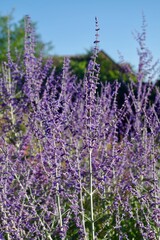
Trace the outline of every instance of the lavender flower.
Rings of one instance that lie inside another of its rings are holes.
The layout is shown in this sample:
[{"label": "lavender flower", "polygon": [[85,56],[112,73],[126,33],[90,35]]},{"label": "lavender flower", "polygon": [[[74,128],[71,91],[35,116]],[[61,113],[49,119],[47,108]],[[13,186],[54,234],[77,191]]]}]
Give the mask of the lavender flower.
[{"label": "lavender flower", "polygon": [[139,70],[136,84],[131,83],[128,87],[128,92],[123,105],[120,109],[117,102],[120,85],[116,80],[113,84],[107,83],[102,86],[100,94],[97,94],[97,86],[99,79],[100,67],[97,63],[99,36],[99,25],[96,17],[96,36],[94,50],[82,81],[77,83],[77,78],[71,71],[69,58],[65,58],[61,74],[57,76],[51,58],[44,65],[42,57],[36,57],[34,50],[35,45],[33,29],[31,27],[30,20],[27,16],[26,23],[26,30],[24,54],[24,61],[22,67],[12,61],[10,54],[8,54],[8,62],[3,64],[3,72],[1,76],[0,113],[2,127],[0,126],[1,135],[0,143],[0,226],[2,239],[94,239],[159,239],[159,209],[160,197],[159,174],[159,131],[160,127],[159,116],[159,92],[157,88],[155,100],[150,103],[150,96],[153,88],[153,84],[143,85],[143,78],[147,75],[145,64],[149,72],[150,56],[148,51],[144,44],[145,32],[138,36],[140,47],[139,55],[140,57]]}]

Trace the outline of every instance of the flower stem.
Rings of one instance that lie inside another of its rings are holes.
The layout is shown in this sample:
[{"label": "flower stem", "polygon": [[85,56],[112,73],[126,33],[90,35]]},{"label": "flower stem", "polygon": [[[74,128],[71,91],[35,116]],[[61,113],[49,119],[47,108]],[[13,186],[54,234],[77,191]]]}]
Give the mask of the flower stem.
[{"label": "flower stem", "polygon": [[92,166],[92,149],[90,149],[89,152],[89,164],[90,180],[90,205],[91,215],[91,219],[92,235],[92,240],[96,239],[95,238],[95,231],[94,218],[93,203],[93,181]]}]

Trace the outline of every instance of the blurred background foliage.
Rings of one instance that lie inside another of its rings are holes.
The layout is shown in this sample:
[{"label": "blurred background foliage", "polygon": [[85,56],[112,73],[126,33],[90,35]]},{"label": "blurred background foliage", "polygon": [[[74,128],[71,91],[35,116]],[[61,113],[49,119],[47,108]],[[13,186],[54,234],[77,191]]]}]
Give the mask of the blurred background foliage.
[{"label": "blurred background foliage", "polygon": [[[18,23],[14,22],[13,14],[12,13],[8,15],[0,15],[0,63],[1,63],[6,60],[7,57],[6,54],[8,50],[8,45],[10,41],[10,50],[12,54],[13,59],[18,57],[23,56],[24,43],[25,31],[25,18],[22,19],[17,22]],[[32,22],[33,29],[35,29],[35,37],[36,47],[35,51],[38,56],[41,52],[44,56],[47,56],[53,48],[53,46],[51,42],[44,43],[40,34],[39,35],[36,31],[37,26],[36,23]]]}]

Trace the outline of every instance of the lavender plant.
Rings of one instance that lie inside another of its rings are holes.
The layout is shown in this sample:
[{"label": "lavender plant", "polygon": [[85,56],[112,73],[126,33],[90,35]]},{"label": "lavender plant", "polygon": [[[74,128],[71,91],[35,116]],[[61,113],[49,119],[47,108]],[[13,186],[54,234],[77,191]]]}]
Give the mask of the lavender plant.
[{"label": "lavender plant", "polygon": [[159,239],[160,216],[159,159],[160,154],[159,135],[160,125],[158,111],[160,104],[160,94],[158,88],[155,100],[151,105],[149,99],[153,85],[146,86],[142,84],[143,78],[154,68],[146,68],[150,62],[150,56],[148,50],[144,47],[145,29],[143,28],[142,35],[138,35],[140,61],[136,84],[131,82],[123,106],[118,109],[117,97],[120,86],[118,82],[102,85],[100,95],[97,91],[100,68],[96,61],[98,53],[98,41],[99,26],[96,18],[96,32],[95,47],[83,80],[78,81],[70,68],[70,60],[65,58],[61,74],[57,76],[51,58],[44,63],[42,57],[36,58],[34,54],[34,37],[29,18],[26,17],[26,31],[24,53],[24,63],[20,66],[12,61],[10,52],[8,52],[8,62],[2,65],[0,105],[1,122],[0,129],[1,133],[0,142],[0,220],[1,238],[9,240],[14,239],[21,240],[66,239],[93,239],[142,239],[146,240]]}]

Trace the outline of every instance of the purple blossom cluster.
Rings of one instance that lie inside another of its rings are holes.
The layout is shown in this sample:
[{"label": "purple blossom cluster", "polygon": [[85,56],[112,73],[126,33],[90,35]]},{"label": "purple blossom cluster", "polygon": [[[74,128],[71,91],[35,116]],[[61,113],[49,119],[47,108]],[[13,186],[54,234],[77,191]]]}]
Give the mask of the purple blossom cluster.
[{"label": "purple blossom cluster", "polygon": [[[100,68],[96,61],[98,53],[98,38],[99,26],[96,18],[96,34],[95,47],[83,80],[79,81],[72,72],[69,58],[64,59],[63,68],[60,75],[56,75],[54,64],[50,58],[45,63],[42,57],[36,58],[34,52],[34,36],[29,17],[26,21],[26,31],[23,62],[19,64],[13,62],[9,51],[8,54],[8,62],[2,64],[2,73],[0,79],[1,88],[0,95],[0,239],[28,240],[33,239],[41,240],[78,239],[88,240],[109,239],[119,239],[130,240],[135,239],[158,240],[160,235],[160,176],[159,172],[160,164],[160,121],[159,117],[160,105],[160,93],[157,87],[156,96],[152,104],[149,99],[153,86],[150,82],[151,74],[151,56],[144,43],[145,37],[145,30],[137,36],[140,48],[138,53],[140,60],[136,83],[131,81],[128,86],[128,93],[121,108],[118,107],[117,96],[121,85],[115,80],[114,84],[108,83],[101,86],[101,93],[97,92]],[[143,85],[144,78],[148,77],[149,85]]]}]

